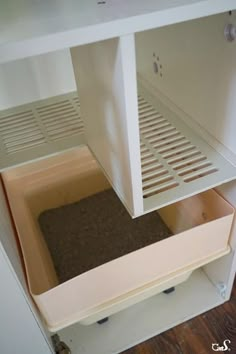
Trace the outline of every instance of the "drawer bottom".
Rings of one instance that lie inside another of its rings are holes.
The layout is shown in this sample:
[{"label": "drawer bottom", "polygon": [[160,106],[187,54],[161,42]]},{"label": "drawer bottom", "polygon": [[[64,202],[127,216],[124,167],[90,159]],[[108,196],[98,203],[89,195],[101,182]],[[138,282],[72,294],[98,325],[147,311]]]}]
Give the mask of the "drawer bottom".
[{"label": "drawer bottom", "polygon": [[177,286],[175,292],[168,295],[160,294],[144,301],[114,315],[107,322],[102,325],[96,324],[89,326],[84,326],[76,324],[58,332],[60,338],[70,346],[72,353],[76,353],[85,354],[89,353],[104,354],[117,354],[169,329],[210,309],[223,303],[224,301],[214,286],[201,268],[193,272],[189,280]]}]

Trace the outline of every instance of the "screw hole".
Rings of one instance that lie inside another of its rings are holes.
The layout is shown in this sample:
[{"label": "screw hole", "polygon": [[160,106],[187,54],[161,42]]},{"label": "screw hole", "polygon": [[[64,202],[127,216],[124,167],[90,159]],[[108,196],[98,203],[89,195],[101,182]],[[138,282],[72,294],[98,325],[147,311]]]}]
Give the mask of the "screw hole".
[{"label": "screw hole", "polygon": [[159,70],[158,69],[158,64],[155,62],[153,62],[153,70],[155,74],[157,74]]}]

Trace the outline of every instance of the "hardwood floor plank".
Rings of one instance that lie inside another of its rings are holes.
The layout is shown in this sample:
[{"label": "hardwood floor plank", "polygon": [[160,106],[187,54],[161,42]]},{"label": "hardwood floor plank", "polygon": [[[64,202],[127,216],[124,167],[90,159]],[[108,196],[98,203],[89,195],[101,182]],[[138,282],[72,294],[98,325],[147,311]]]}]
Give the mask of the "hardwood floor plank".
[{"label": "hardwood floor plank", "polygon": [[229,339],[232,343],[228,344],[230,351],[224,351],[227,353],[236,354],[236,279],[235,282],[230,301],[197,317],[159,335],[124,352],[121,354],[210,354],[215,352],[212,349],[212,343],[218,343],[222,346],[225,339]]}]

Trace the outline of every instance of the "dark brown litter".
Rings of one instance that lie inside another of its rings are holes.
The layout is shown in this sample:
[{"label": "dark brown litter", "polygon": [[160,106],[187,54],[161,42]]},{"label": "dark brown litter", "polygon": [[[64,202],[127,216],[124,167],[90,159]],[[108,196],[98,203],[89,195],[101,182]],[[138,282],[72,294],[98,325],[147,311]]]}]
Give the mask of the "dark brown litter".
[{"label": "dark brown litter", "polygon": [[51,254],[60,283],[62,283],[78,275],[105,263],[156,242],[171,236],[171,233],[156,211],[138,218],[132,219],[112,189],[99,193],[81,200],[75,203],[44,211],[39,217],[39,224]]}]

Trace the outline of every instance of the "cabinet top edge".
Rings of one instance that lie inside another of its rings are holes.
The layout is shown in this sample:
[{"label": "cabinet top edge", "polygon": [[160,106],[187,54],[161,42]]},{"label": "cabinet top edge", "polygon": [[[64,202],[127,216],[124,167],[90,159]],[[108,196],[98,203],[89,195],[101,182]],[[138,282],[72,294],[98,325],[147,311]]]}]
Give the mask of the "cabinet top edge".
[{"label": "cabinet top edge", "polygon": [[11,61],[85,44],[147,30],[225,12],[236,8],[236,0],[192,0],[137,0],[128,3],[124,0],[89,0],[85,1],[79,0],[69,0],[65,3],[61,0],[44,0],[34,3],[30,0],[11,0],[0,4],[0,64]]}]

